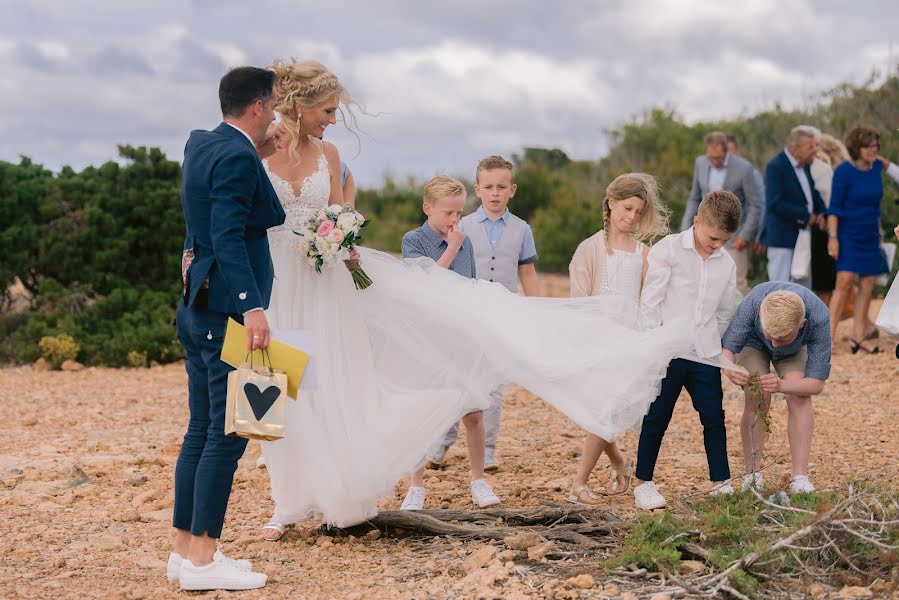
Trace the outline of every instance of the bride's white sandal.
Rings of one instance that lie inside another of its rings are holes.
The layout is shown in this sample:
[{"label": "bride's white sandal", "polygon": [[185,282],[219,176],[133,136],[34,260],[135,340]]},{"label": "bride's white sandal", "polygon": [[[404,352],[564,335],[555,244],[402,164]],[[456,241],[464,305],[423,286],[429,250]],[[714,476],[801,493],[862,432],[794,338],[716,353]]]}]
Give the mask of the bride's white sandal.
[{"label": "bride's white sandal", "polygon": [[[273,520],[269,522],[269,523],[262,527],[263,534],[262,536],[264,540],[274,542],[279,540],[283,536],[286,531],[287,527],[283,524]],[[269,531],[273,532],[277,535],[270,536],[265,533]]]}]

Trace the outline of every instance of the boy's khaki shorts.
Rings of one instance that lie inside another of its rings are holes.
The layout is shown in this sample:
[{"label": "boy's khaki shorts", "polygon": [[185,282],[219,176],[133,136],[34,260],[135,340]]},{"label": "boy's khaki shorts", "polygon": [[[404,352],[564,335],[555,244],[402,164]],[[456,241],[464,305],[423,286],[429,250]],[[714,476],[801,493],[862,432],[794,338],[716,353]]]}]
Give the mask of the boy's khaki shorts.
[{"label": "boy's khaki shorts", "polygon": [[[745,346],[741,352],[736,356],[736,363],[751,373],[756,372],[761,376],[771,372],[770,368],[772,361],[771,356],[767,351],[748,346]],[[773,362],[777,375],[782,378],[789,372],[798,371],[804,374],[808,358],[807,346],[802,346],[798,353]]]}]

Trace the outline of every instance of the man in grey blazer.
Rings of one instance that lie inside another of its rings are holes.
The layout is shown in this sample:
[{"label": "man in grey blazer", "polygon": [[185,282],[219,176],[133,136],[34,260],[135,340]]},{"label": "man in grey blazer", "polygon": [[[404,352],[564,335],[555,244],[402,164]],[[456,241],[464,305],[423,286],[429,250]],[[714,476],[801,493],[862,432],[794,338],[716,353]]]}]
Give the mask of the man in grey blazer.
[{"label": "man in grey blazer", "polygon": [[711,132],[705,138],[705,154],[696,158],[691,190],[686,206],[681,228],[685,230],[692,226],[701,199],[709,192],[724,189],[732,192],[739,198],[742,208],[741,226],[726,247],[737,266],[737,288],[744,297],[749,291],[747,277],[749,262],[749,251],[756,237],[763,205],[762,195],[754,174],[754,168],[746,159],[727,153],[727,136],[720,132]]}]

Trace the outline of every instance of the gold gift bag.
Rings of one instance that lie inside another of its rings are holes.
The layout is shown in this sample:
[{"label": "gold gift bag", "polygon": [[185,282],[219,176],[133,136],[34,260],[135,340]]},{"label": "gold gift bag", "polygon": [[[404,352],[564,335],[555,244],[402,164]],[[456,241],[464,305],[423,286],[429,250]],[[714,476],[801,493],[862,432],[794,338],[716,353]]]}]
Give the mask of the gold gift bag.
[{"label": "gold gift bag", "polygon": [[[286,428],[287,377],[285,373],[273,369],[265,364],[254,366],[250,355],[251,362],[243,364],[228,374],[225,421],[225,434],[234,435],[247,438],[272,441],[284,437]],[[268,355],[263,352],[263,360]]]}]

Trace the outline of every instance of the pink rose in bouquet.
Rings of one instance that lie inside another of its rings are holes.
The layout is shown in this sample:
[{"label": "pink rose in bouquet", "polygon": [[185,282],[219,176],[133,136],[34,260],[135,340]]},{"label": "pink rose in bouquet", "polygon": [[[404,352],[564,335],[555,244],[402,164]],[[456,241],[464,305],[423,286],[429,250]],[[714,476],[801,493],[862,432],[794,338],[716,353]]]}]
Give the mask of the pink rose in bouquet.
[{"label": "pink rose in bouquet", "polygon": [[320,236],[325,237],[334,230],[335,224],[330,220],[323,220],[317,229],[316,233]]}]

